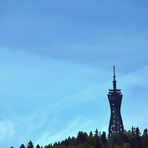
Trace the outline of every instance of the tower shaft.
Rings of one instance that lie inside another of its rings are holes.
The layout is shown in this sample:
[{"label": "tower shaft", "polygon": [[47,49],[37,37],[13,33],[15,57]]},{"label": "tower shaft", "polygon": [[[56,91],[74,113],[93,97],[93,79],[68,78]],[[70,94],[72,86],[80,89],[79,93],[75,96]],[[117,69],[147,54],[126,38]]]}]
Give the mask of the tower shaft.
[{"label": "tower shaft", "polygon": [[110,106],[111,113],[109,127],[109,136],[110,136],[115,133],[119,133],[124,132],[124,128],[122,119],[121,115],[121,111],[119,110],[121,110],[122,96],[121,90],[116,88],[116,81],[115,70],[115,66],[113,66],[113,89],[109,89],[108,97]]}]

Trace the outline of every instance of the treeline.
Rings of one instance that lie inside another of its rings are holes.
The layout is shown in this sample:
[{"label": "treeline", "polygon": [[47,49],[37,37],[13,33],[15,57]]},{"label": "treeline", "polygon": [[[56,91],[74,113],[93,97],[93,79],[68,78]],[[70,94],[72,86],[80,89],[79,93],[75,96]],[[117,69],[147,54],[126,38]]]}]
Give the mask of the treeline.
[{"label": "treeline", "polygon": [[[38,144],[36,145],[34,145],[32,141],[28,141],[30,142],[26,145],[25,144],[21,144],[19,148],[148,148],[148,130],[146,129],[144,130],[142,134],[141,134],[139,129],[138,127],[136,128],[132,127],[132,129],[123,133],[114,134],[110,137],[107,136],[105,132],[98,132],[97,128],[93,134],[92,130],[89,134],[85,132],[80,131],[77,136],[78,137],[68,137],[68,138],[64,140],[59,142],[55,142],[54,144],[50,144],[45,146],[44,147]],[[13,148],[12,146],[11,148]]]}]

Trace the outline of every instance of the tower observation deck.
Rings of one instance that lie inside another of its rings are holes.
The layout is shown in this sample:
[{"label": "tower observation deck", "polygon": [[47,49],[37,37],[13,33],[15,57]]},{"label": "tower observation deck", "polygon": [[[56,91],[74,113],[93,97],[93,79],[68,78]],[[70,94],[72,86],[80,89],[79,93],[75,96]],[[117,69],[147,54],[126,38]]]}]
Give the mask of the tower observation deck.
[{"label": "tower observation deck", "polygon": [[116,84],[115,68],[115,66],[113,66],[113,89],[109,89],[108,98],[110,106],[111,113],[109,127],[109,136],[110,136],[115,133],[120,133],[124,132],[124,128],[122,119],[121,114],[121,110],[120,112],[122,100],[122,94],[120,89],[117,89]]}]

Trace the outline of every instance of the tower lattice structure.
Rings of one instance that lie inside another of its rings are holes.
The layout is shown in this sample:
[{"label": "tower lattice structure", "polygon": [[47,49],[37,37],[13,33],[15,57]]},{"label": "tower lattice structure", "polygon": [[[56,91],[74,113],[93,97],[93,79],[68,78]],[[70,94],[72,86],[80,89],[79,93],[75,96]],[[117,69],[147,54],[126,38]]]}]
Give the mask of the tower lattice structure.
[{"label": "tower lattice structure", "polygon": [[122,119],[121,115],[121,111],[122,95],[121,90],[116,88],[116,81],[115,70],[115,66],[113,66],[113,89],[109,89],[108,98],[110,106],[111,113],[109,127],[109,136],[110,136],[115,133],[120,133],[124,132],[124,128]]}]

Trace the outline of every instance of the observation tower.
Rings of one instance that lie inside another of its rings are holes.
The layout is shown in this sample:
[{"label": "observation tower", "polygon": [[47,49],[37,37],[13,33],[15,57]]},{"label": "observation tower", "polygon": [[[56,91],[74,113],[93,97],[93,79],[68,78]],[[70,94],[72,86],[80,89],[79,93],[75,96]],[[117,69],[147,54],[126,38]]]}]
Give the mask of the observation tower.
[{"label": "observation tower", "polygon": [[110,106],[111,113],[109,127],[109,138],[112,134],[116,133],[120,133],[124,132],[124,128],[122,119],[121,114],[121,108],[122,98],[122,94],[120,89],[117,89],[116,84],[115,68],[115,66],[113,66],[113,89],[109,89],[108,98]]}]

